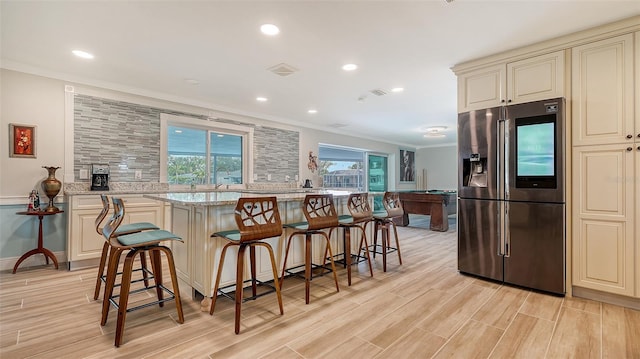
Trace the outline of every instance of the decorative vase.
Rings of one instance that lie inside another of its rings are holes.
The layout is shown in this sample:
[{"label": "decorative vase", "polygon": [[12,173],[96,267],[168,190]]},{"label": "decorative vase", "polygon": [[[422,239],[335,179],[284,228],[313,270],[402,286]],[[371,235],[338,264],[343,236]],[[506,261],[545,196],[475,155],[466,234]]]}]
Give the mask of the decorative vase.
[{"label": "decorative vase", "polygon": [[55,178],[55,171],[61,167],[51,167],[43,166],[48,172],[48,177],[42,181],[42,187],[44,192],[49,199],[48,205],[45,209],[46,212],[56,212],[60,210],[54,206],[54,199],[60,191],[61,187],[61,182]]}]

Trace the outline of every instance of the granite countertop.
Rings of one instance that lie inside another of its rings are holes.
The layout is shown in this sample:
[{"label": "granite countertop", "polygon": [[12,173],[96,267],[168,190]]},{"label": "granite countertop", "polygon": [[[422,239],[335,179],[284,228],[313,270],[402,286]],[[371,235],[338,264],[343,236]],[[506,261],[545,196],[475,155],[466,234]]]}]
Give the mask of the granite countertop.
[{"label": "granite countertop", "polygon": [[123,194],[142,194],[165,193],[182,193],[205,192],[234,192],[263,193],[266,191],[273,191],[270,193],[280,193],[303,192],[310,190],[308,189],[300,188],[297,183],[290,182],[286,183],[252,183],[244,185],[236,185],[216,187],[215,185],[198,185],[195,191],[188,186],[177,186],[170,187],[168,183],[136,182],[109,182],[109,191],[92,191],[90,182],[71,182],[69,183],[64,183],[63,192],[67,196],[78,195],[106,194],[110,195]]},{"label": "granite countertop", "polygon": [[282,190],[242,190],[242,192],[234,191],[193,192],[178,192],[151,194],[145,194],[144,197],[169,203],[188,206],[218,206],[235,204],[240,197],[267,196],[276,196],[278,200],[283,202],[292,201],[302,201],[308,193],[331,193],[336,198],[348,197],[351,192],[347,191],[343,191],[321,190],[317,189],[313,190],[291,190],[284,189]]},{"label": "granite countertop", "polygon": [[109,191],[92,191],[90,182],[73,182],[64,184],[63,193],[68,196],[75,195],[102,194],[114,195],[119,194],[132,194],[155,193],[165,193],[169,191],[169,185],[165,183],[135,182],[113,182],[109,183]]}]

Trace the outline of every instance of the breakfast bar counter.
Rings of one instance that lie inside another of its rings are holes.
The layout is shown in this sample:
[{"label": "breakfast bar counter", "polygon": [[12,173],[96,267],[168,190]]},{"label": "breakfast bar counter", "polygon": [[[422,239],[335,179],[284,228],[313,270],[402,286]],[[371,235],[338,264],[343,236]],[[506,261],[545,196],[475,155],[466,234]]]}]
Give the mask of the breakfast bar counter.
[{"label": "breakfast bar counter", "polygon": [[[282,223],[305,221],[301,205],[307,193],[330,193],[334,195],[334,201],[338,214],[348,213],[346,204],[350,191],[293,190],[249,191],[236,192],[226,191],[204,192],[190,192],[155,194],[147,194],[143,197],[171,204],[166,217],[171,219],[165,222],[165,227],[184,239],[184,243],[176,242],[171,245],[179,279],[185,284],[191,287],[194,298],[200,293],[206,297],[211,297],[221,251],[224,244],[220,238],[211,238],[212,234],[219,231],[235,229],[234,208],[239,197],[276,196]],[[267,252],[257,251],[256,255],[257,277],[261,280],[271,280],[272,276],[269,256]],[[293,241],[287,263],[289,269],[304,264],[304,245],[302,241]],[[235,258],[237,253],[227,253],[222,276],[221,286],[235,283]],[[283,262],[285,240],[289,233],[285,230],[281,237],[266,240],[273,248],[278,266]],[[325,249],[318,244],[312,248],[314,261],[321,261]],[[341,253],[342,241],[337,239],[337,233],[332,240],[333,253]],[[228,250],[235,251],[235,247]]]}]

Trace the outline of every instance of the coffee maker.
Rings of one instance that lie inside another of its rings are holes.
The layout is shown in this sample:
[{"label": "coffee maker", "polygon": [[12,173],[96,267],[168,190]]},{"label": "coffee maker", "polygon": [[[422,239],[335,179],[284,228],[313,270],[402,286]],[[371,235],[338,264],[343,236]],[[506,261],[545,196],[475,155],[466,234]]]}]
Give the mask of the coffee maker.
[{"label": "coffee maker", "polygon": [[108,191],[109,189],[108,183],[109,179],[109,164],[91,164],[91,191]]}]

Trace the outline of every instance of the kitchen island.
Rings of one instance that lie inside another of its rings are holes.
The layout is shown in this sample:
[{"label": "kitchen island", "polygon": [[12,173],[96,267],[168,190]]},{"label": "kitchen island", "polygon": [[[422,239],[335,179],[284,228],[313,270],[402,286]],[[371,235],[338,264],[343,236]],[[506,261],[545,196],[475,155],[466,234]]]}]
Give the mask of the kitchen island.
[{"label": "kitchen island", "polygon": [[[223,191],[153,194],[146,194],[144,197],[170,204],[170,220],[164,223],[174,233],[183,238],[184,242],[171,243],[177,274],[182,283],[191,287],[194,298],[200,294],[205,296],[205,300],[213,295],[215,275],[218,269],[220,255],[224,242],[223,238],[211,237],[214,232],[235,229],[234,208],[239,197],[276,196],[278,200],[278,208],[283,223],[304,221],[301,205],[307,193],[332,193],[338,215],[348,213],[346,205],[350,191],[333,191],[288,189],[283,190],[245,191],[241,192]],[[221,287],[235,283],[235,266],[236,248],[230,248],[225,260],[221,282]],[[270,260],[267,251],[256,251],[257,279],[268,281],[272,279]],[[288,257],[288,268],[293,268],[304,264],[305,253],[303,241],[294,241]],[[289,233],[285,230],[282,236],[265,240],[272,246],[279,267],[284,254],[285,240]],[[312,254],[315,262],[321,262],[325,247],[318,241],[313,241]],[[335,253],[342,253],[342,242],[335,233],[331,241]]]}]

